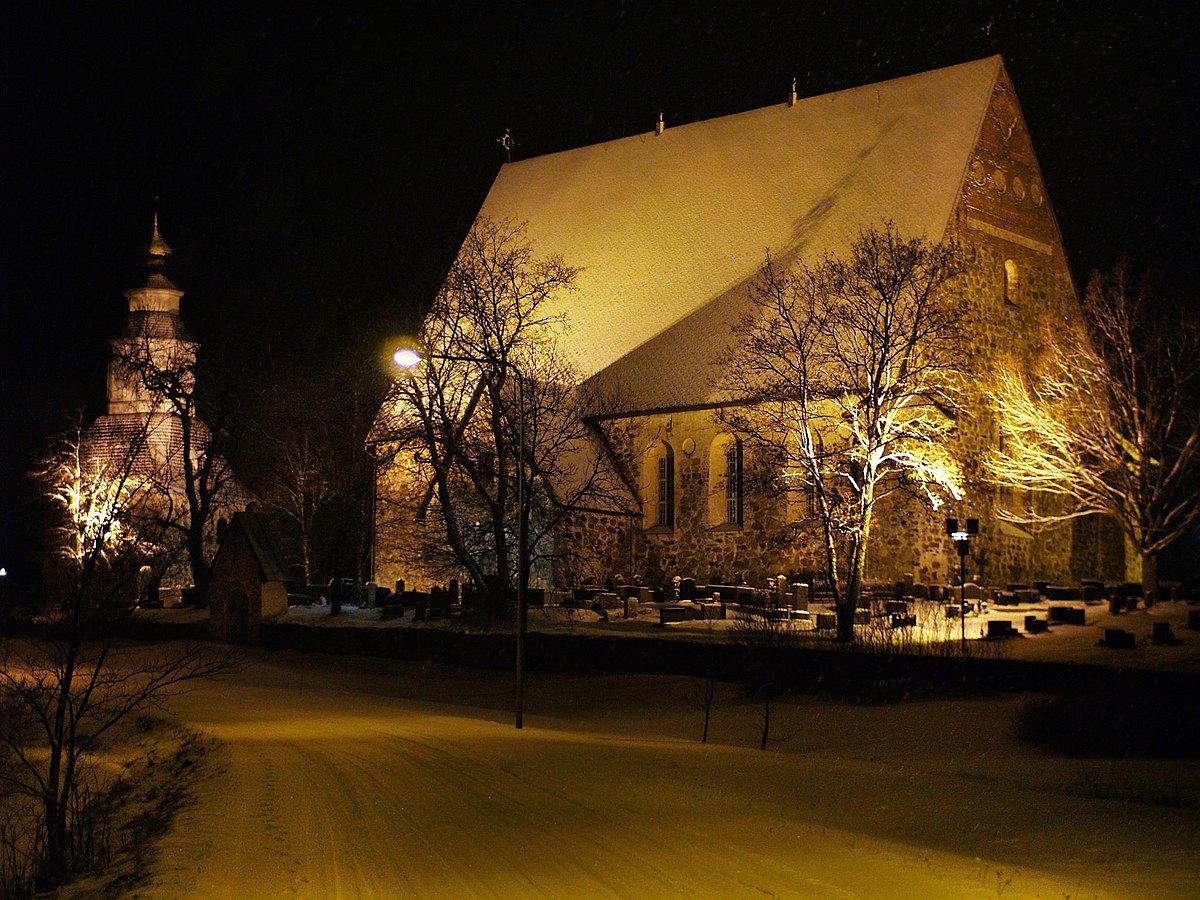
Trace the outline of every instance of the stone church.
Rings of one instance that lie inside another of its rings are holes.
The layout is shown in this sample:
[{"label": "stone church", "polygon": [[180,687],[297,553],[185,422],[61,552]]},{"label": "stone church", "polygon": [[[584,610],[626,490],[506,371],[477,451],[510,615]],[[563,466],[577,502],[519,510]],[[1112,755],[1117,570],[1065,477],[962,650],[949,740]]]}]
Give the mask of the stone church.
[{"label": "stone church", "polygon": [[[503,165],[478,215],[525,223],[533,250],[580,268],[576,290],[560,299],[567,351],[586,375],[621,399],[617,416],[633,424],[627,446],[608,448],[630,491],[623,508],[579,514],[558,538],[588,549],[596,579],[622,575],[658,585],[679,574],[724,584],[738,576],[753,584],[777,574],[820,571],[819,547],[773,541],[781,523],[807,514],[800,504],[750,490],[753,449],[723,427],[716,411],[738,401],[720,392],[722,362],[736,338],[731,328],[749,308],[748,291],[768,252],[778,262],[811,261],[845,252],[860,232],[890,220],[901,235],[959,242],[968,268],[955,286],[985,365],[1000,350],[1031,360],[1045,323],[1079,317],[1077,296],[1051,203],[1010,77],[1000,57],[994,57],[819,96],[713,119],[557,153]],[[945,515],[980,518],[970,571],[990,583],[1121,576],[1123,563],[1104,524],[1091,521],[1036,535],[997,520],[995,493],[978,478],[963,501],[939,513],[899,499],[878,511],[868,555],[867,578],[895,579],[907,572],[926,582],[949,582],[957,571],[957,555],[943,528]],[[967,469],[998,441],[991,414],[979,398],[957,426],[957,452]],[[416,576],[416,570],[381,521],[376,556],[379,581]],[[385,470],[378,490],[390,490]]]}]

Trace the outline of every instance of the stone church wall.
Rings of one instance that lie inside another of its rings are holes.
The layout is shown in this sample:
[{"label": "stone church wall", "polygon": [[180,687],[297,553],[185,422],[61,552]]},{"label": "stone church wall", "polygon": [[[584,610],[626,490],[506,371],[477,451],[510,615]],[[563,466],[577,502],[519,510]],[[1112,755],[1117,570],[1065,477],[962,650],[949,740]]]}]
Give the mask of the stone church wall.
[{"label": "stone church wall", "polygon": [[[1068,581],[1083,577],[1120,578],[1125,569],[1123,541],[1110,524],[1086,520],[1037,534],[999,521],[997,506],[1051,503],[1046,497],[1017,496],[988,485],[982,460],[999,444],[999,432],[986,398],[989,376],[1002,364],[1031,368],[1044,351],[1047,337],[1080,315],[1076,293],[1041,174],[1011,84],[1003,77],[996,86],[947,231],[961,246],[966,270],[955,287],[954,301],[961,304],[968,318],[976,374],[963,387],[963,409],[957,420],[953,450],[964,466],[966,497],[935,512],[910,496],[894,495],[879,502],[868,551],[867,577],[890,580],[911,572],[918,581],[944,583],[957,578],[959,559],[943,525],[945,517],[979,518],[982,532],[973,542],[968,574],[992,584],[1035,580]],[[666,584],[675,574],[722,582],[740,578],[759,584],[770,576],[820,570],[824,568],[815,526],[796,540],[784,539],[805,522],[801,501],[787,500],[762,489],[761,464],[749,443],[743,446],[745,489],[741,523],[725,523],[712,513],[723,487],[713,448],[731,439],[711,409],[637,415],[628,444],[614,448],[644,507],[641,521],[594,513],[576,513],[564,523],[557,537],[580,565],[559,571],[557,579],[633,577],[647,584]],[[655,521],[655,455],[669,452],[674,460],[675,514],[672,525]]]}]

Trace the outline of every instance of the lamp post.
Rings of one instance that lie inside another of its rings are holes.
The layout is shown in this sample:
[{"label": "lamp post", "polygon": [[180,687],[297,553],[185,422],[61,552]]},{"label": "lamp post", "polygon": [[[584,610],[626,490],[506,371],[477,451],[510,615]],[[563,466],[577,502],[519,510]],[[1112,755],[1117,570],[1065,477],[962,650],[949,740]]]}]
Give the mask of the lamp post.
[{"label": "lamp post", "polygon": [[[517,526],[518,560],[515,626],[516,634],[515,663],[515,727],[523,730],[523,707],[526,653],[527,617],[525,582],[528,553],[528,530],[526,512],[525,483],[525,411],[523,377],[518,368],[509,363],[517,383],[518,401],[518,443],[517,458],[518,472],[516,496],[518,509]],[[410,371],[419,365],[422,360],[421,352],[413,348],[403,347],[393,352],[393,362],[398,368]],[[475,357],[428,352],[426,358],[450,361],[468,362],[482,365],[491,361]]]},{"label": "lamp post", "polygon": [[960,560],[960,608],[959,613],[961,629],[961,643],[962,653],[966,653],[965,630],[965,615],[966,609],[965,586],[965,570],[966,560],[970,553],[970,538],[979,534],[979,524],[977,518],[967,518],[963,529],[959,529],[959,520],[955,518],[947,518],[945,522],[946,532],[954,541]]}]

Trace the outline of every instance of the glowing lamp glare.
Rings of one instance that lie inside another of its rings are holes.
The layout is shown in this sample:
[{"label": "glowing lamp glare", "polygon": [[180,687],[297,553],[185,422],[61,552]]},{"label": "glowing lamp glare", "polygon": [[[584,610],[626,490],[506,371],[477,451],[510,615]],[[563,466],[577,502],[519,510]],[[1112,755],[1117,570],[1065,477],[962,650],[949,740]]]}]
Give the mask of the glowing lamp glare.
[{"label": "glowing lamp glare", "polygon": [[395,351],[393,355],[393,362],[397,367],[407,369],[415,367],[421,361],[421,357],[415,350],[408,348],[402,348]]}]

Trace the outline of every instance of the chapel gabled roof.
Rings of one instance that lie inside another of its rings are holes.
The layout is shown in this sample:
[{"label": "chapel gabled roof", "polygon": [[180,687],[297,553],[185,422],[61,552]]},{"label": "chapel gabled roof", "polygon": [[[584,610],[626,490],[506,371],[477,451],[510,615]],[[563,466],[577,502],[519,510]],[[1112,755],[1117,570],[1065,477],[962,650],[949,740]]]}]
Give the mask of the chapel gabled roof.
[{"label": "chapel gabled roof", "polygon": [[225,536],[210,566],[215,571],[227,545],[241,533],[255,561],[260,579],[264,582],[287,582],[290,578],[289,568],[271,528],[269,519],[261,513],[248,511],[234,513]]},{"label": "chapel gabled roof", "polygon": [[845,250],[861,230],[890,219],[901,233],[940,241],[950,224],[993,88],[1004,68],[999,55],[977,61],[755,110],[503,165],[485,201],[480,216],[525,222],[536,255],[560,254],[568,265],[581,268],[577,290],[557,300],[568,321],[566,349],[583,371],[617,392],[620,408],[630,411],[711,405],[722,400],[715,387],[716,360],[731,340],[730,327],[747,309],[746,288],[769,252],[782,264]]}]

